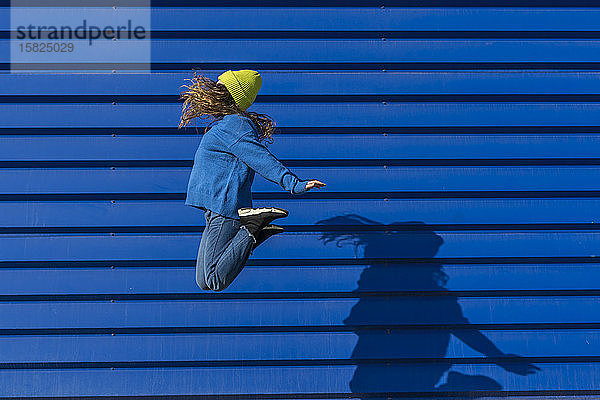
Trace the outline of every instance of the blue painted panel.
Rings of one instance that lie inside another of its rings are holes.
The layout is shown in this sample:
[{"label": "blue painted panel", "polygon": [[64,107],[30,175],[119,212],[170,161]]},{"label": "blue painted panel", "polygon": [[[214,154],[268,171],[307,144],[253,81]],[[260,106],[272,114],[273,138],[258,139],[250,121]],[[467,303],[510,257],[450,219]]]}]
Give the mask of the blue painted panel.
[{"label": "blue painted panel", "polygon": [[441,295],[419,297],[385,296],[353,298],[249,299],[167,300],[64,301],[20,301],[0,302],[0,311],[4,317],[0,321],[0,329],[134,328],[155,327],[195,327],[199,328],[252,327],[340,327],[379,326],[468,326],[472,324],[600,324],[600,304],[595,296],[564,296],[464,297]]},{"label": "blue painted panel", "polygon": [[[257,8],[215,7],[156,7],[152,9],[151,28],[156,31],[197,30],[223,31],[228,30],[267,30],[275,32],[282,30],[310,30],[323,31],[344,30],[355,31],[378,30],[418,31],[423,30],[446,31],[462,30],[551,31],[595,31],[599,29],[600,11],[594,8],[578,9],[550,8],[505,8],[497,7],[490,9],[483,7],[460,8],[456,7],[414,8],[392,7],[305,7]],[[5,17],[8,22],[10,8],[1,7],[0,12],[0,20]]]},{"label": "blue painted panel", "polygon": [[[369,329],[350,332],[276,332],[242,333],[148,334],[86,335],[45,335],[3,336],[0,345],[3,363],[80,362],[173,362],[184,360],[190,362],[200,362],[274,360],[331,360],[345,360],[353,364],[363,359],[377,359],[381,360],[427,358],[434,360],[467,358],[484,359],[485,355],[470,346],[466,334],[478,331],[440,329],[436,330]],[[505,353],[519,354],[524,357],[598,357],[600,349],[600,331],[584,329],[577,330],[554,329],[550,330],[480,330],[482,337],[476,333],[481,344],[486,338]]]},{"label": "blue painted panel", "polygon": [[[249,63],[253,64],[270,63],[339,63],[366,62],[370,63],[453,62],[600,62],[600,41],[596,39],[401,39],[350,39],[152,39],[151,45],[152,63]],[[0,62],[8,62],[9,40],[0,39]]]},{"label": "blue painted panel", "polygon": [[[600,232],[567,230],[561,231],[494,231],[434,232],[429,230],[412,232],[363,232],[352,230],[345,232],[315,233],[285,232],[272,237],[256,249],[249,259],[279,259],[290,260],[387,258],[517,257],[596,257],[600,248]],[[187,233],[143,234],[118,233],[113,236],[108,232],[88,235],[18,234],[5,235],[0,243],[0,261],[68,261],[117,260],[173,260],[173,262],[196,259],[200,235]],[[421,224],[414,222],[417,227]]]},{"label": "blue painted panel", "polygon": [[[341,40],[321,39],[263,39],[259,40],[221,39],[204,39],[200,40],[186,39],[154,39],[151,44],[152,52],[152,62],[221,62],[260,63],[328,62],[333,63],[364,62],[374,63],[397,62],[402,63],[415,62],[600,62],[600,40],[590,39],[476,39],[388,39],[384,41],[380,39],[345,39]],[[5,45],[4,41],[0,41],[0,49]]]},{"label": "blue painted panel", "polygon": [[[340,294],[357,293],[400,292],[417,295],[423,292],[477,291],[509,291],[588,290],[600,290],[600,265],[591,263],[576,264],[451,264],[396,262],[385,264],[369,264],[364,265],[304,266],[246,266],[242,273],[227,290],[227,293],[247,294],[268,293],[285,293],[292,297],[299,294],[329,293],[333,296]],[[0,296],[44,295],[91,295],[190,294],[194,295],[203,294],[195,283],[195,272],[193,267],[128,267],[64,268],[3,268],[2,273],[3,279],[0,283]]]},{"label": "blue painted panel", "polygon": [[[472,191],[587,191],[600,189],[600,166],[573,166],[455,167],[426,167],[416,166],[406,167],[297,167],[290,169],[301,179],[317,179],[326,183],[326,187],[310,190],[294,197],[301,199],[306,198],[308,193],[331,192],[388,192]],[[71,193],[186,193],[191,168],[142,168],[120,167],[116,169],[106,168],[55,168],[33,169],[16,168],[2,169],[0,175],[0,194]],[[282,187],[265,179],[257,173],[253,185],[253,192],[285,192]]]},{"label": "blue painted panel", "polygon": [[[456,103],[375,103],[282,103],[255,103],[258,110],[275,118],[280,127],[395,127],[454,126],[600,126],[600,103],[478,103],[474,102]],[[5,127],[13,128],[50,127],[165,127],[174,128],[178,127],[181,110],[180,104],[163,104],[149,103],[112,105],[103,103],[75,104],[5,104],[0,109],[0,117]],[[199,123],[198,128],[203,127],[209,122]],[[32,120],[29,115],[37,115]],[[189,128],[189,132],[194,132],[193,128]]]},{"label": "blue painted panel", "polygon": [[[381,364],[321,366],[274,366],[240,367],[172,368],[121,368],[38,370],[0,370],[0,396],[112,396],[176,395],[204,395],[208,392],[214,395],[267,394],[293,395],[301,400],[303,393],[311,399],[326,398],[329,393],[353,394],[368,392],[380,393],[384,397],[391,393],[409,393],[422,396],[424,391],[433,396],[446,392],[467,391],[471,397],[479,392],[483,395],[499,391],[572,390],[583,388],[590,390],[598,390],[599,386],[596,381],[600,368],[596,363],[585,362],[561,363],[552,362],[537,364],[541,371],[532,375],[519,375],[492,364],[453,366],[447,380],[443,379],[438,388],[434,385],[451,368],[447,363],[437,364],[424,363],[398,364]],[[519,371],[528,365],[522,361],[506,367]]]},{"label": "blue painted panel", "polygon": [[239,8],[156,8],[152,10],[152,29],[158,30],[267,30],[276,32],[280,30],[349,30],[354,31],[373,30],[377,31],[386,30],[433,30],[437,31],[452,30],[527,30],[567,30],[580,31],[600,29],[599,23],[600,11],[596,9],[508,8],[497,7],[491,10],[486,8],[407,8],[386,6],[385,8],[376,7],[346,8],[293,8],[257,8],[250,11]]},{"label": "blue painted panel", "polygon": [[[412,95],[509,94],[598,94],[600,90],[599,71],[550,71],[546,70],[528,71],[524,70],[504,71],[469,70],[463,71],[375,71],[361,72],[349,71],[339,72],[323,71],[317,72],[260,70],[263,82],[256,102],[261,103],[262,96],[312,95]],[[70,74],[26,73],[0,74],[0,95],[168,95],[177,98],[183,84],[190,84],[186,79],[192,78],[192,71],[175,73],[163,72],[158,73]],[[223,70],[201,69],[204,75],[215,81]]]},{"label": "blue painted panel", "polygon": [[[365,224],[390,224],[406,221],[421,221],[429,225],[444,224],[575,224],[599,222],[600,199],[592,198],[502,199],[491,198],[475,199],[362,199],[343,200],[304,199],[293,198],[273,200],[254,200],[254,207],[270,206],[274,204],[289,211],[289,216],[277,221],[280,226],[298,225],[311,226],[328,219],[353,214],[344,218],[339,224],[359,227]],[[182,200],[120,200],[80,201],[74,200],[41,202],[5,201],[0,202],[0,226],[5,228],[24,227],[32,228],[75,227],[101,227],[112,226],[149,228],[160,231],[167,227],[179,227],[183,230],[194,226],[200,231],[205,224],[204,212],[184,205]]]},{"label": "blue painted panel", "polygon": [[[284,160],[338,160],[367,159],[371,160],[392,159],[486,159],[579,158],[596,158],[600,151],[600,134],[463,134],[374,134],[363,133],[359,134],[285,134],[273,135],[274,142],[268,145],[269,150]],[[12,135],[0,136],[0,161],[56,161],[125,160],[185,160],[193,163],[194,153],[202,138],[203,128],[199,134],[173,135],[68,135]],[[344,148],[344,152],[338,152],[339,148]]]}]

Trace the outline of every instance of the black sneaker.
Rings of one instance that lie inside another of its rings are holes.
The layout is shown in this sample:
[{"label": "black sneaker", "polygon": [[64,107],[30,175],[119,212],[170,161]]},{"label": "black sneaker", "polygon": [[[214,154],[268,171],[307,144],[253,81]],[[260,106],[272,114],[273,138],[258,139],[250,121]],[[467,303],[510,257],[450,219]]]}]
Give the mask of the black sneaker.
[{"label": "black sneaker", "polygon": [[253,244],[252,251],[259,245],[267,239],[272,236],[276,234],[284,232],[284,228],[280,226],[272,224],[269,224],[257,232],[256,237],[256,243]]},{"label": "black sneaker", "polygon": [[270,224],[275,219],[288,216],[289,212],[284,209],[274,207],[252,208],[245,207],[238,209],[238,214],[240,218],[241,225],[245,225],[249,232],[254,235],[264,227]]}]

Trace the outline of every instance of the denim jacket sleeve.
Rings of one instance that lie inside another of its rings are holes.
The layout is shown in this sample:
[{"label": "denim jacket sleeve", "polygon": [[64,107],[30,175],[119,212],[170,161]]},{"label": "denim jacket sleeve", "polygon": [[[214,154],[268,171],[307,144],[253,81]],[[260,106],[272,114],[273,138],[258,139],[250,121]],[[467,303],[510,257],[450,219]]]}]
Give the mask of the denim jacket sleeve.
[{"label": "denim jacket sleeve", "polygon": [[306,192],[306,184],[309,180],[301,180],[286,167],[270,152],[266,146],[258,141],[255,131],[249,131],[240,136],[234,143],[229,146],[229,151],[266,179],[277,184],[285,190],[293,194],[300,194]]}]

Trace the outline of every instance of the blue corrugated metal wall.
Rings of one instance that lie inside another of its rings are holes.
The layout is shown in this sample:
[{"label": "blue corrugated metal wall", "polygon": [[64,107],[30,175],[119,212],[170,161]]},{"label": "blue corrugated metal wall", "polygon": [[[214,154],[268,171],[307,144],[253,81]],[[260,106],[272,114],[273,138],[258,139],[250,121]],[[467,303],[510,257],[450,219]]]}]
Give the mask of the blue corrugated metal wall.
[{"label": "blue corrugated metal wall", "polygon": [[[319,7],[303,8],[153,8],[152,73],[8,73],[7,36],[0,40],[5,73],[0,74],[0,267],[0,397],[151,396],[158,398],[212,398],[234,394],[253,399],[384,398],[451,396],[600,395],[600,269],[595,257],[599,252],[600,152],[600,8],[469,8]],[[176,130],[181,107],[176,95],[194,67],[213,79],[225,69],[255,68],[263,75],[263,87],[252,110],[272,115],[282,130],[269,149],[302,178],[327,182],[327,188],[294,197],[257,175],[254,187],[255,206],[275,205],[290,210],[285,233],[272,238],[256,250],[236,282],[223,293],[200,293],[194,281],[194,264],[204,220],[201,212],[183,204],[194,153],[201,137],[194,129]]]}]

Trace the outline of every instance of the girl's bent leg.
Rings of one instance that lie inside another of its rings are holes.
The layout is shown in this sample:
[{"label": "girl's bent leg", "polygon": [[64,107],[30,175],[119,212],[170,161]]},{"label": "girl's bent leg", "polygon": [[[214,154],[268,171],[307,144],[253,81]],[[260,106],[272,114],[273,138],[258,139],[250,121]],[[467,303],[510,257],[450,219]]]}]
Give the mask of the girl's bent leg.
[{"label": "girl's bent leg", "polygon": [[206,245],[207,240],[207,236],[203,234],[201,240],[198,251],[196,263],[196,268],[195,272],[197,285],[203,290],[210,290],[206,283],[205,279],[204,256]]},{"label": "girl's bent leg", "polygon": [[198,249],[195,272],[197,285],[203,290],[210,290],[206,283],[205,278],[205,268],[204,263],[205,253],[209,237],[206,233],[211,219],[210,216],[210,210],[207,210],[204,215],[205,219],[205,228],[201,238],[200,244]]},{"label": "girl's bent leg", "polygon": [[239,274],[243,268],[251,252],[255,239],[250,234],[246,227],[241,225],[240,220],[224,217],[214,213],[208,228],[204,230],[208,235],[204,255],[204,262],[205,282],[210,289],[214,291],[221,291],[228,287]]}]

